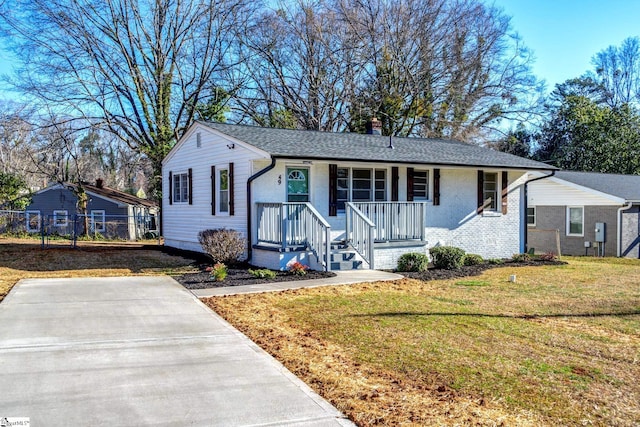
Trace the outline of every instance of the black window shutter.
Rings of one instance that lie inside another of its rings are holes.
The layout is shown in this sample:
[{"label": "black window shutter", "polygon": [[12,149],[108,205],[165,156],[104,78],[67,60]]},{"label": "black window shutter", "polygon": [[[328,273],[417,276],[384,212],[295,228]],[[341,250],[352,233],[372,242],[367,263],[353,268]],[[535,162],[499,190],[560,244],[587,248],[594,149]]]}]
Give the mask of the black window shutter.
[{"label": "black window shutter", "polygon": [[216,214],[216,170],[215,166],[211,166],[211,214],[214,215]]},{"label": "black window shutter", "polygon": [[483,191],[484,185],[483,186],[484,178],[484,174],[483,170],[478,170],[477,175],[477,213],[479,214],[483,212],[484,206],[484,195]]},{"label": "black window shutter", "polygon": [[168,182],[169,190],[168,192],[169,204],[172,205],[172,192],[173,188],[172,181],[172,173],[170,170],[168,177]]},{"label": "black window shutter", "polygon": [[407,171],[407,201],[413,201],[414,199],[414,168],[408,166]]},{"label": "black window shutter", "polygon": [[502,191],[501,196],[502,210],[502,214],[507,214],[508,212],[508,172],[503,170],[502,174],[501,183]]},{"label": "black window shutter", "polygon": [[329,164],[329,216],[337,216],[337,164]]},{"label": "black window shutter", "polygon": [[391,183],[391,201],[398,201],[399,199],[398,191],[399,177],[399,168],[397,167],[392,167],[391,172],[392,170]]},{"label": "black window shutter", "polygon": [[232,216],[234,215],[235,206],[234,193],[234,163],[230,161],[228,172],[229,176],[228,177],[228,183],[229,191],[228,189],[229,201],[229,215]]},{"label": "black window shutter", "polygon": [[433,176],[434,181],[433,185],[434,185],[433,203],[434,207],[440,205],[440,169],[436,168],[433,173],[434,177]]},{"label": "black window shutter", "polygon": [[193,204],[192,195],[193,195],[192,186],[192,168],[189,168],[188,171],[188,202],[191,206]]}]

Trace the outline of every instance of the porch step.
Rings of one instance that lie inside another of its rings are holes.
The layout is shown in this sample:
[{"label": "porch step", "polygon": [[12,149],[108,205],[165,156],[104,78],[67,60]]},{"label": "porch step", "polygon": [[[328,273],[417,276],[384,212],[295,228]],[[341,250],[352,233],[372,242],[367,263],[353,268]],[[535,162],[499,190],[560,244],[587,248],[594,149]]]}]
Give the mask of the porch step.
[{"label": "porch step", "polygon": [[345,249],[340,249],[338,250],[332,250],[331,255],[331,270],[350,270],[363,269],[363,262],[359,260],[356,252],[351,250]]}]

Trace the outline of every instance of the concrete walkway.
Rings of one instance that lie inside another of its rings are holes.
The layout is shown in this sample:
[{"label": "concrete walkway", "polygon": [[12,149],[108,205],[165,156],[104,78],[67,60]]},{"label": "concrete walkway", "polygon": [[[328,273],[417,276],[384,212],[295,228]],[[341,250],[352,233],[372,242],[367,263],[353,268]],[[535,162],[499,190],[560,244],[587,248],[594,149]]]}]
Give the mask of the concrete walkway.
[{"label": "concrete walkway", "polygon": [[217,296],[276,291],[334,285],[341,285],[368,282],[398,280],[404,277],[398,274],[374,270],[353,270],[351,271],[335,271],[336,276],[328,278],[296,281],[267,283],[253,285],[222,287],[192,290],[193,294],[200,298],[213,296]]},{"label": "concrete walkway", "polygon": [[124,278],[38,279],[22,280],[0,304],[0,417],[29,417],[32,426],[290,426],[327,426],[352,425],[343,415],[261,349],[201,303],[189,292],[169,277],[128,277]]}]

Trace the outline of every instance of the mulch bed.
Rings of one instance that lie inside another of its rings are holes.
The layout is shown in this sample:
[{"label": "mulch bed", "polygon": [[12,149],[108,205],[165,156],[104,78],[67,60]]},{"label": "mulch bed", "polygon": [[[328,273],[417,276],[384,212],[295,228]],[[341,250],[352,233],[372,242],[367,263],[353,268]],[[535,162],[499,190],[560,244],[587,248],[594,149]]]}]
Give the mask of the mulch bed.
[{"label": "mulch bed", "polygon": [[479,265],[469,266],[464,266],[457,270],[448,270],[431,268],[423,272],[398,272],[406,277],[426,281],[433,280],[452,279],[479,275],[486,270],[493,268],[508,267],[540,266],[547,265],[565,265],[566,262],[555,260],[540,260],[518,261],[505,260],[503,264],[498,264],[484,263]]},{"label": "mulch bed", "polygon": [[[327,278],[336,276],[334,272],[315,271],[309,270],[305,276],[294,275],[288,272],[277,271],[275,279],[265,279],[257,278],[250,274],[247,270],[259,268],[246,265],[228,269],[228,274],[224,281],[216,281],[211,279],[210,273],[205,271],[206,265],[200,265],[200,273],[188,273],[173,277],[187,289],[202,289],[220,287],[251,285],[255,284],[306,280]],[[567,263],[560,261],[554,261],[534,260],[518,262],[508,260],[501,264],[492,264],[486,263],[474,266],[464,266],[457,270],[447,270],[431,268],[424,272],[398,272],[406,277],[427,281],[431,280],[452,279],[479,275],[484,271],[491,268],[552,265],[562,265]]]},{"label": "mulch bed", "polygon": [[259,267],[243,266],[236,268],[228,268],[227,273],[227,277],[222,281],[218,281],[212,280],[209,272],[203,271],[207,266],[200,266],[201,272],[195,273],[187,273],[180,276],[173,277],[187,289],[203,289],[219,287],[238,286],[289,281],[294,281],[318,279],[334,277],[335,273],[329,272],[308,270],[306,274],[302,276],[293,274],[285,271],[276,271],[276,277],[273,279],[268,279],[256,278],[248,272],[248,269],[259,269]]}]

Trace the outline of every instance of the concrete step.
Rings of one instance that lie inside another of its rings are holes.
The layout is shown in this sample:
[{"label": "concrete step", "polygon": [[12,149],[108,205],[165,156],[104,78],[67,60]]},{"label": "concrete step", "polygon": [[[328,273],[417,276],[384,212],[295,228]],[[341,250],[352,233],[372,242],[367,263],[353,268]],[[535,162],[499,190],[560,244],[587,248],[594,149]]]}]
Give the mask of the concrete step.
[{"label": "concrete step", "polygon": [[364,268],[363,263],[358,257],[357,253],[355,251],[346,249],[341,249],[339,250],[333,250],[330,257],[331,267],[332,270],[351,270],[362,269]]}]

